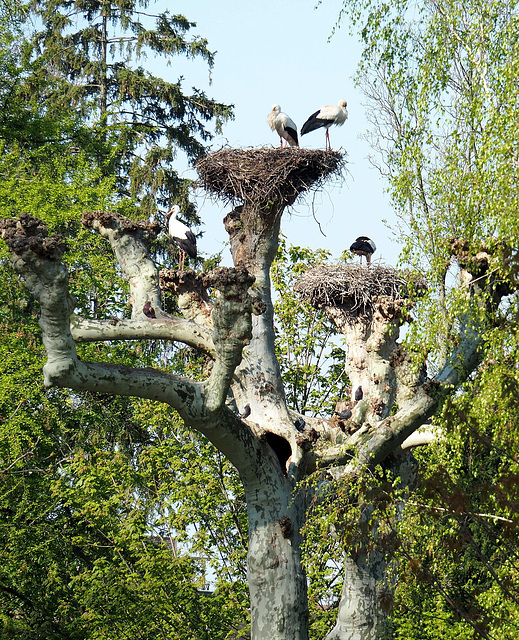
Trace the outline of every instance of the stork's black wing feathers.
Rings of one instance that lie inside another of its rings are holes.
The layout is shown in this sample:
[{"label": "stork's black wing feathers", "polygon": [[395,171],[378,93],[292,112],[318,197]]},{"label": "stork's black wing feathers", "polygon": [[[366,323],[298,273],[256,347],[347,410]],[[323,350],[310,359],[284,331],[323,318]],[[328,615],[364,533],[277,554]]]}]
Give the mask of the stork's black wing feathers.
[{"label": "stork's black wing feathers", "polygon": [[188,229],[185,233],[185,238],[174,237],[174,241],[179,245],[182,250],[186,253],[194,260],[197,256],[196,238],[194,234]]},{"label": "stork's black wing feathers", "polygon": [[320,109],[310,116],[307,120],[303,125],[301,129],[301,135],[303,135],[324,126],[332,124],[331,120],[317,118],[317,116],[320,112]]},{"label": "stork's black wing feathers", "polygon": [[372,244],[368,241],[358,238],[350,247],[350,251],[354,253],[371,254],[375,251],[374,250]]},{"label": "stork's black wing feathers", "polygon": [[296,130],[291,127],[284,127],[289,136],[298,144],[298,137],[297,130]]}]

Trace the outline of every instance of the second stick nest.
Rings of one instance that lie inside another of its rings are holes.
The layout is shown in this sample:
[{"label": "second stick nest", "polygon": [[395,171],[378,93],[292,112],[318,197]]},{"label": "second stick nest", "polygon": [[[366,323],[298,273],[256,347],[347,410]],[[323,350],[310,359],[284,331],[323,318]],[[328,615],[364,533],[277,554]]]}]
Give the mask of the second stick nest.
[{"label": "second stick nest", "polygon": [[295,289],[316,308],[343,306],[359,315],[371,314],[378,299],[382,297],[394,300],[406,300],[423,291],[425,287],[424,281],[414,276],[408,276],[389,266],[363,266],[356,264],[340,264],[336,265],[322,265],[315,267],[304,273],[296,283]]},{"label": "second stick nest", "polygon": [[227,202],[236,205],[241,203],[267,206],[276,203],[284,206],[293,204],[299,194],[311,188],[318,188],[329,175],[339,175],[345,163],[345,155],[337,151],[309,150],[296,147],[278,148],[264,147],[254,149],[224,148],[205,157],[197,163],[196,168],[200,177],[200,184],[205,190],[222,198]]}]

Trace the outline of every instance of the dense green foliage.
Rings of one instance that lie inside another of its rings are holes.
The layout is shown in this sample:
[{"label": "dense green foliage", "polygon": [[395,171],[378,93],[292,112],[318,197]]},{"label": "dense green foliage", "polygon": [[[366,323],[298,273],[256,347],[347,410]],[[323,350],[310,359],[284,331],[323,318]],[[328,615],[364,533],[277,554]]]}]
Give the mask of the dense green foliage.
[{"label": "dense green foliage", "polygon": [[[244,538],[248,534],[235,472],[208,444],[186,433],[174,412],[140,401],[42,389],[42,367],[45,357],[37,322],[38,306],[13,273],[4,246],[0,250],[0,542],[2,553],[0,573],[0,637],[30,640],[60,638],[223,638],[243,627],[247,597],[243,577]],[[2,3],[0,51],[0,204],[3,218],[27,212],[44,220],[50,229],[67,237],[71,286],[78,310],[93,317],[127,313],[124,292],[128,286],[114,268],[114,258],[105,241],[80,226],[83,211],[116,207],[131,214],[140,206],[144,214],[186,196],[186,182],[177,177],[171,163],[177,148],[195,158],[211,134],[202,123],[229,116],[229,109],[199,93],[184,97],[180,80],[170,84],[130,65],[149,48],[156,53],[213,59],[203,38],[184,38],[194,25],[181,17],[158,16],[158,33],[140,26],[135,6],[33,3],[34,13],[14,14],[17,7]],[[107,344],[81,346],[81,355],[90,359],[113,359],[134,366],[164,365],[178,370],[196,359],[169,346]],[[125,33],[129,29],[135,35],[126,40],[126,51],[100,53],[97,15],[102,12]],[[29,16],[40,15],[42,30],[25,40]],[[210,579],[214,593],[209,597],[203,590]],[[59,14],[72,9],[78,22]],[[105,104],[99,89],[105,83]],[[200,496],[198,486],[206,486],[207,492]],[[85,28],[72,34],[75,24]]]},{"label": "dense green foliage", "polygon": [[[15,278],[2,247],[0,254],[0,593],[0,636],[21,639],[223,638],[241,628],[247,609],[245,554],[247,531],[243,491],[234,469],[210,444],[185,430],[171,410],[142,401],[42,389],[43,356],[35,302]],[[35,34],[7,2],[0,9],[0,197],[2,217],[31,212],[68,238],[71,281],[78,308],[93,316],[127,312],[121,293],[128,287],[113,268],[113,256],[102,240],[80,228],[83,210],[115,207],[131,215],[149,216],[186,195],[186,186],[171,164],[179,151],[195,159],[210,136],[208,123],[221,124],[232,112],[197,90],[185,96],[181,79],[169,83],[140,67],[145,54],[199,58],[214,64],[205,39],[187,36],[194,25],[181,16],[157,15],[155,28],[140,12],[147,3],[32,2],[27,10],[41,22]],[[344,11],[360,29],[365,48],[360,78],[373,107],[374,138],[401,223],[405,260],[426,274],[430,292],[416,307],[406,340],[417,354],[427,353],[430,370],[440,365],[460,330],[459,316],[468,303],[457,279],[460,269],[484,247],[492,251],[492,274],[514,288],[518,266],[514,250],[519,244],[517,205],[519,23],[516,2],[444,1],[376,3],[346,2]],[[485,339],[483,364],[434,419],[441,435],[436,443],[415,453],[421,468],[420,483],[412,498],[402,495],[388,468],[340,488],[314,508],[305,535],[313,638],[321,638],[332,624],[341,583],[341,548],[354,543],[359,529],[376,527],[395,559],[392,570],[397,584],[394,617],[395,638],[428,640],[481,637],[509,640],[518,637],[519,570],[518,366],[517,299],[510,295]],[[328,416],[347,385],[335,334],[323,317],[294,298],[293,283],[302,270],[328,259],[328,255],[282,244],[273,269],[278,351],[290,406],[303,413]],[[198,375],[202,365],[196,356],[168,344],[82,345],[82,356],[141,366],[159,366]],[[209,579],[216,588],[212,597],[202,593]],[[398,509],[404,496],[408,502],[403,517]],[[367,525],[365,505],[373,506]]]},{"label": "dense green foliage", "polygon": [[[29,320],[12,315],[2,324],[1,359],[1,431],[0,536],[2,548],[2,565],[0,569],[0,635],[4,638],[154,638],[223,638],[243,621],[244,590],[235,584],[232,588],[229,573],[217,581],[215,594],[209,597],[199,590],[204,587],[212,551],[207,541],[211,531],[205,517],[208,499],[213,501],[215,519],[226,507],[218,507],[231,489],[226,483],[224,464],[217,486],[207,487],[208,494],[198,498],[184,470],[196,458],[197,482],[215,479],[213,451],[182,439],[182,431],[174,416],[126,399],[86,396],[79,398],[63,391],[44,392],[40,382],[43,355],[33,313]],[[8,282],[4,272],[2,308],[6,309],[5,291],[15,292],[27,319],[26,299],[17,282]],[[176,546],[189,534],[190,546],[201,545],[205,552],[201,561],[194,560],[192,548]],[[192,526],[200,528],[193,541]],[[203,452],[209,463],[201,464]],[[16,332],[10,330],[15,319]]]},{"label": "dense green foliage", "polygon": [[[518,104],[519,27],[517,2],[433,0],[421,3],[405,0],[383,3],[360,0],[343,4],[342,20],[349,19],[365,45],[358,80],[369,102],[373,128],[371,141],[379,153],[379,165],[387,180],[400,223],[398,231],[403,240],[402,260],[423,271],[430,291],[415,308],[415,321],[405,337],[416,353],[427,354],[429,371],[441,366],[460,333],[468,328],[462,319],[469,303],[460,270],[468,267],[477,276],[478,253],[484,250],[491,256],[490,271],[496,287],[505,284],[512,293],[517,285],[519,231],[517,211],[518,131]],[[400,540],[395,637],[407,639],[485,637],[502,639],[517,637],[518,574],[517,519],[517,374],[518,368],[517,295],[509,295],[485,337],[483,365],[433,420],[440,428],[439,442],[416,454],[420,461],[421,481],[398,536]]]},{"label": "dense green foliage", "polygon": [[476,380],[467,384],[459,395],[448,403],[438,421],[445,435],[439,442],[416,454],[422,470],[420,485],[412,498],[399,534],[401,569],[405,576],[397,591],[398,610],[395,616],[399,638],[427,638],[482,637],[512,639],[518,635],[519,571],[519,549],[517,545],[519,496],[517,373],[510,365],[509,355],[496,348],[491,363],[486,363]]},{"label": "dense green foliage", "polygon": [[[23,48],[24,75],[15,96],[38,108],[41,104],[50,118],[77,115],[81,124],[70,133],[69,146],[87,150],[104,176],[115,176],[118,196],[130,198],[145,216],[154,215],[162,207],[169,207],[173,199],[186,199],[188,182],[179,177],[172,164],[180,150],[193,160],[200,155],[212,134],[208,126],[214,123],[218,129],[232,114],[231,108],[210,98],[195,87],[191,96],[185,93],[181,74],[173,71],[173,61],[180,56],[204,60],[211,68],[215,59],[204,38],[188,34],[196,25],[180,15],[172,16],[167,12],[152,16],[147,10],[148,1],[116,2],[73,2],[69,0],[46,2],[35,0],[28,7],[42,27],[31,35]],[[168,81],[152,74],[142,66],[147,57],[162,59],[174,75],[175,81]]]},{"label": "dense green foliage", "polygon": [[322,250],[313,251],[309,249],[286,245],[286,241],[281,241],[277,257],[272,266],[272,280],[276,298],[274,305],[276,317],[276,346],[289,406],[298,412],[328,417],[332,414],[336,403],[345,396],[349,381],[344,371],[343,360],[344,356],[337,330],[326,318],[324,312],[313,309],[309,303],[301,300],[294,290],[294,286],[298,278],[309,268],[328,262],[330,258],[329,252]]}]

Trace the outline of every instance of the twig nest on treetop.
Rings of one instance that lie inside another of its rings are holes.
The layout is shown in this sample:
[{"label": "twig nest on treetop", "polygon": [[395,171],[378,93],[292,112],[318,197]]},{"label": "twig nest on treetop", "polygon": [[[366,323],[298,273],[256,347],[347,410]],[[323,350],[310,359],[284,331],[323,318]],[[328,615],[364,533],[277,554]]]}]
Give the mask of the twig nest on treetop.
[{"label": "twig nest on treetop", "polygon": [[295,290],[315,308],[340,307],[354,316],[372,316],[374,312],[387,313],[388,317],[402,313],[404,305],[411,306],[409,300],[425,290],[425,282],[417,276],[407,276],[393,267],[372,265],[367,267],[356,264],[340,264],[338,265],[321,265],[313,268],[304,273],[295,284]]},{"label": "twig nest on treetop", "polygon": [[299,194],[311,188],[317,188],[331,175],[340,175],[345,163],[345,154],[336,151],[310,150],[294,147],[276,148],[265,147],[252,149],[234,148],[224,148],[205,157],[195,165],[200,177],[199,183],[205,190],[222,198],[228,203],[235,205],[242,203],[270,207],[273,203],[284,206],[293,204]]}]

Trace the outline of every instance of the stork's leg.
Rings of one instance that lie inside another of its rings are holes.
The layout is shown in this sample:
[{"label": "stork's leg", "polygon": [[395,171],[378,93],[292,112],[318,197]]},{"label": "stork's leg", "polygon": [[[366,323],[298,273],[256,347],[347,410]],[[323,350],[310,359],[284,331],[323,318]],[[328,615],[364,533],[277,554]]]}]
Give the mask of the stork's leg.
[{"label": "stork's leg", "polygon": [[329,131],[330,130],[326,129],[325,140],[326,141],[325,148],[326,151],[331,151],[331,147],[329,137]]},{"label": "stork's leg", "polygon": [[185,256],[185,252],[183,249],[179,247],[179,270],[184,270]]}]

